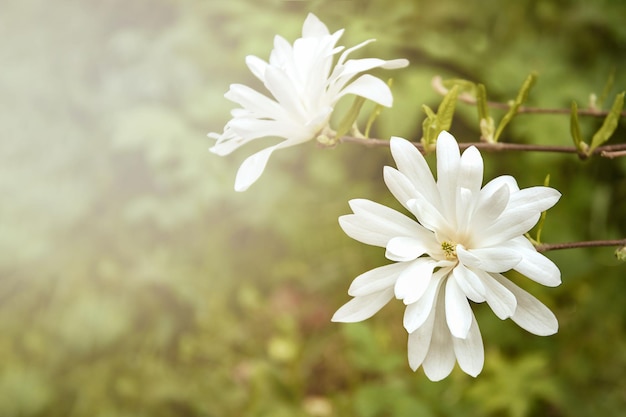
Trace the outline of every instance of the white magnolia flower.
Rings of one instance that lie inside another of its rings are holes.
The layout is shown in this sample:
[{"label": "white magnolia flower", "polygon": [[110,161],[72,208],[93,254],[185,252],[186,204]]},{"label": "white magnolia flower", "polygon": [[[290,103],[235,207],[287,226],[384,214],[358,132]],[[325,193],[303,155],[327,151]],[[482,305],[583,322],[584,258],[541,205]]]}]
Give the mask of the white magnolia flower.
[{"label": "white magnolia flower", "polygon": [[367,74],[354,78],[360,73],[376,68],[396,69],[408,65],[408,60],[400,59],[387,61],[375,58],[345,60],[350,53],[374,40],[369,40],[344,51],[333,68],[334,56],[345,48],[336,44],[343,33],[343,29],[331,34],[323,23],[313,14],[309,14],[304,23],[301,37],[291,45],[282,37],[276,35],[268,63],[255,56],[248,56],[245,61],[252,73],[262,82],[274,98],[268,97],[245,85],[233,84],[224,97],[243,106],[230,112],[233,117],[226,125],[222,134],[210,133],[209,137],[217,139],[216,144],[209,150],[219,155],[226,155],[252,140],[270,136],[283,138],[284,140],[249,157],[243,162],[237,174],[235,185],[236,191],[244,191],[260,177],[270,156],[275,150],[299,144],[314,138],[327,127],[334,106],[341,97],[350,94],[358,95],[388,107],[392,106],[392,97],[389,87],[382,80]]},{"label": "white magnolia flower", "polygon": [[560,272],[556,265],[539,253],[524,236],[539,220],[541,212],[553,206],[560,197],[560,193],[552,188],[540,186],[520,190],[514,178],[507,176],[497,177],[481,188],[483,177],[483,160],[476,147],[470,147],[461,156],[455,139],[444,131],[437,140],[437,182],[433,177],[423,156],[410,142],[400,138],[391,138],[391,151],[399,169],[384,167],[385,183],[398,201],[416,217],[416,221],[390,208],[368,200],[360,199],[349,201],[354,214],[339,217],[340,225],[349,236],[361,242],[386,248],[386,257],[396,263],[376,268],[357,277],[350,286],[348,294],[354,297],[333,315],[333,321],[354,322],[368,319],[395,296],[406,304],[404,326],[409,334],[408,343],[409,364],[414,371],[421,365],[430,380],[439,380],[448,376],[457,361],[464,372],[476,377],[481,371],[485,360],[482,338],[468,299],[477,303],[486,302],[500,319],[510,318],[523,328],[537,335],[549,335],[557,332],[558,320],[547,307],[501,274],[512,269],[543,285],[556,286],[560,284]]}]

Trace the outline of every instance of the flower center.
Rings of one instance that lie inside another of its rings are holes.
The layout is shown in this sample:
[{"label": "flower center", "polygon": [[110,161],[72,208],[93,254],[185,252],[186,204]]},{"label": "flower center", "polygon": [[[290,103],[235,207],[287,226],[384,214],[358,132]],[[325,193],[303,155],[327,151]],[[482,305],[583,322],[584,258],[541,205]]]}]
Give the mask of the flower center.
[{"label": "flower center", "polygon": [[441,244],[441,247],[445,254],[446,259],[450,260],[455,259],[457,258],[456,247],[456,243],[447,241],[443,241]]}]

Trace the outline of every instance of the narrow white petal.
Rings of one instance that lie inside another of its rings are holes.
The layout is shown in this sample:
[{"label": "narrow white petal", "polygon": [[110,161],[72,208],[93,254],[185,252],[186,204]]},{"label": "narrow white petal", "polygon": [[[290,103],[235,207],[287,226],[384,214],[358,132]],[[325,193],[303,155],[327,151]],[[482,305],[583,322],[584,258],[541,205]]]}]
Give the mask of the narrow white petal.
[{"label": "narrow white petal", "polygon": [[512,194],[509,206],[511,209],[541,212],[547,210],[556,204],[561,197],[561,193],[553,188],[541,186],[536,186],[534,187],[526,188]]},{"label": "narrow white petal", "polygon": [[265,86],[272,94],[283,108],[297,121],[303,123],[307,122],[307,113],[303,105],[303,101],[298,92],[291,79],[287,76],[283,70],[275,66],[271,65],[266,68],[265,75]]},{"label": "narrow white petal", "polygon": [[471,221],[468,227],[474,232],[471,234],[480,234],[489,226],[495,222],[498,217],[502,214],[508,204],[511,192],[508,184],[501,184],[500,187],[494,190],[484,188],[480,191],[471,217]]},{"label": "narrow white petal", "polygon": [[454,137],[444,130],[438,137],[436,145],[437,165],[437,185],[441,200],[444,217],[450,220],[455,218],[457,187],[457,183],[459,175],[460,155],[459,147]]},{"label": "narrow white petal", "polygon": [[507,209],[494,223],[484,229],[482,233],[475,237],[474,244],[478,246],[492,246],[499,245],[516,237],[521,236],[530,230],[538,221],[540,217],[540,213],[523,210],[520,211]]},{"label": "narrow white petal", "polygon": [[460,160],[459,173],[458,186],[469,189],[473,194],[477,194],[481,188],[483,177],[483,160],[481,155],[477,148],[473,146],[471,146],[463,152]]},{"label": "narrow white petal", "polygon": [[451,333],[455,337],[463,339],[467,337],[471,325],[473,314],[466,296],[457,283],[455,279],[448,279],[446,283],[445,294],[445,306],[446,320]]},{"label": "narrow white petal", "polygon": [[364,74],[348,85],[335,97],[335,101],[344,96],[350,94],[352,94],[363,97],[370,100],[387,107],[391,107],[393,102],[393,98],[388,85],[380,79],[368,74]]},{"label": "narrow white petal", "polygon": [[431,381],[438,381],[448,376],[451,372],[455,363],[455,354],[453,348],[452,337],[446,323],[443,296],[443,292],[441,292],[437,301],[437,305],[435,313],[433,331],[430,347],[422,365],[426,375]]},{"label": "narrow white petal", "polygon": [[246,56],[245,61],[250,70],[260,81],[265,82],[265,70],[269,64],[267,62],[253,55],[248,55],[250,56]]},{"label": "narrow white petal", "polygon": [[472,270],[467,268],[460,262],[453,270],[454,278],[461,289],[470,300],[480,303],[485,301],[485,296],[486,290],[481,280]]},{"label": "narrow white petal", "polygon": [[505,272],[512,269],[522,261],[522,255],[516,250],[512,248],[504,246],[472,249],[467,250],[461,245],[457,245],[456,249],[459,260],[466,266],[473,268],[481,269],[488,272]]},{"label": "narrow white petal", "polygon": [[303,25],[302,32],[302,37],[319,37],[329,35],[329,31],[325,24],[315,15],[313,13],[309,13],[306,18]]},{"label": "narrow white petal", "polygon": [[425,198],[421,196],[406,202],[409,209],[416,217],[420,224],[424,226],[427,229],[441,234],[450,235],[452,230],[452,226],[448,220],[444,217],[442,213]]},{"label": "narrow white petal", "polygon": [[385,256],[390,260],[402,262],[407,261],[411,261],[423,255],[428,249],[427,243],[413,237],[409,237],[401,236],[392,238],[387,242]]},{"label": "narrow white petal", "polygon": [[245,85],[239,84],[232,84],[229,90],[225,95],[226,98],[239,104],[247,110],[253,113],[255,116],[272,118],[276,120],[285,117],[285,110],[275,101],[253,89]]},{"label": "narrow white petal", "polygon": [[364,199],[355,199],[348,202],[355,214],[340,217],[339,222],[344,232],[354,239],[367,244],[383,247],[385,247],[391,238],[401,236],[428,236],[429,232],[425,231],[418,223],[406,216],[386,206]]},{"label": "narrow white petal", "polygon": [[407,59],[401,58],[399,59],[387,60],[382,66],[381,64],[381,68],[388,69],[395,69],[407,67],[409,65],[409,61]]},{"label": "narrow white petal", "polygon": [[487,196],[492,194],[498,189],[505,184],[508,187],[511,194],[515,192],[520,190],[520,189],[515,178],[509,175],[503,175],[495,178],[490,181],[482,188],[481,193],[485,193]]},{"label": "narrow white petal", "polygon": [[517,301],[515,295],[505,286],[501,284],[500,279],[507,279],[496,273],[491,274],[478,270],[473,271],[480,277],[486,289],[485,296],[486,301],[496,316],[503,320],[510,317],[515,313],[517,306]]},{"label": "narrow white petal", "polygon": [[530,187],[511,194],[508,205],[500,217],[491,225],[484,230],[485,239],[481,239],[481,246],[491,246],[514,238],[524,234],[534,226],[539,219],[540,213],[553,206],[557,202],[561,195],[557,190],[547,187]]},{"label": "narrow white petal", "polygon": [[429,282],[425,292],[417,301],[407,306],[404,313],[403,324],[408,333],[411,333],[422,326],[427,319],[434,307],[443,279],[449,272],[447,268],[442,268],[433,275]]},{"label": "narrow white petal", "polygon": [[523,235],[504,244],[515,249],[521,254],[522,258],[521,262],[515,266],[515,270],[536,282],[546,286],[553,287],[560,285],[561,281],[561,274],[559,268],[549,259],[542,254],[537,252],[533,245]]},{"label": "narrow white petal", "polygon": [[391,152],[399,171],[411,181],[416,190],[436,207],[440,207],[440,202],[439,193],[431,171],[426,161],[422,155],[412,143],[400,137],[391,137],[390,142]]},{"label": "narrow white petal", "polygon": [[239,192],[245,191],[260,177],[264,170],[268,160],[274,150],[278,149],[278,145],[276,145],[265,149],[250,156],[242,163],[237,173],[235,183],[235,190]]},{"label": "narrow white petal", "polygon": [[331,320],[334,322],[357,322],[365,320],[371,317],[377,312],[393,298],[393,288],[392,288],[360,297],[356,297],[349,301],[336,311]]},{"label": "narrow white petal", "polygon": [[434,310],[429,310],[429,314],[428,317],[422,325],[413,332],[409,333],[408,340],[408,357],[409,365],[413,371],[416,371],[423,362],[429,350],[433,332],[435,314]]},{"label": "narrow white petal", "polygon": [[385,166],[383,171],[385,184],[394,196],[404,207],[408,209],[407,202],[412,199],[417,198],[419,195],[413,183],[401,172],[389,166]]},{"label": "narrow white petal", "polygon": [[348,292],[349,295],[354,297],[367,295],[387,289],[394,286],[397,279],[401,272],[405,270],[407,265],[403,263],[395,263],[376,268],[366,272],[356,277],[350,286]]},{"label": "narrow white petal", "polygon": [[423,296],[427,289],[431,280],[433,272],[437,262],[429,258],[420,258],[407,264],[405,269],[400,273],[394,287],[394,291],[396,298],[403,300],[405,304],[410,304],[415,302]]},{"label": "narrow white petal", "polygon": [[558,321],[555,315],[542,303],[533,296],[503,276],[496,277],[500,283],[513,293],[517,300],[517,307],[514,315],[510,318],[521,327],[534,334],[541,336],[546,336],[554,334],[558,331]]},{"label": "narrow white petal", "polygon": [[462,339],[454,337],[452,338],[455,355],[461,369],[466,373],[474,377],[476,377],[482,370],[484,363],[484,349],[481,334],[476,319],[472,313],[472,321],[469,332],[466,338]]}]

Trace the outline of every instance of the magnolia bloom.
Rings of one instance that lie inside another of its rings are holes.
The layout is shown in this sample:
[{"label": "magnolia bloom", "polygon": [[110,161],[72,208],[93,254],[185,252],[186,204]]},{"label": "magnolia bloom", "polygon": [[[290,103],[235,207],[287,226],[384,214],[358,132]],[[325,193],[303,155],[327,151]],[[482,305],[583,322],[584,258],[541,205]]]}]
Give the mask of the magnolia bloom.
[{"label": "magnolia bloom", "polygon": [[461,156],[455,139],[448,132],[442,132],[437,141],[437,177],[435,181],[423,156],[410,142],[400,138],[391,138],[391,151],[398,168],[384,167],[385,183],[394,196],[418,221],[412,219],[390,208],[368,200],[360,199],[349,201],[354,214],[339,217],[340,225],[349,236],[361,242],[386,248],[386,258],[396,262],[364,273],[354,280],[348,291],[353,298],[336,312],[332,320],[340,322],[358,322],[371,317],[395,296],[406,304],[403,324],[408,333],[408,357],[410,366],[414,371],[421,365],[428,378],[435,381],[449,376],[457,360],[461,370],[475,377],[481,372],[484,361],[484,351],[480,331],[468,300],[478,303],[486,302],[500,319],[510,318],[524,329],[537,335],[550,335],[556,333],[559,324],[553,313],[537,299],[501,274],[512,269],[543,285],[556,286],[560,284],[560,272],[554,263],[536,251],[533,245],[524,236],[539,220],[541,212],[553,206],[560,197],[560,193],[552,188],[540,186],[520,190],[514,178],[507,176],[497,177],[481,188],[483,179],[483,160],[477,148],[471,146]]},{"label": "magnolia bloom", "polygon": [[264,137],[279,137],[285,140],[248,157],[239,168],[235,183],[235,191],[244,191],[260,177],[270,156],[275,150],[292,146],[311,140],[328,127],[330,116],[337,101],[345,95],[354,94],[388,107],[392,106],[392,96],[389,88],[385,82],[368,74],[361,75],[355,79],[358,74],[376,68],[394,69],[408,65],[408,60],[400,59],[387,61],[375,58],[345,60],[350,53],[374,40],[369,40],[344,51],[333,68],[334,56],[345,49],[335,45],[343,33],[343,29],[331,34],[323,23],[313,14],[309,14],[304,23],[301,37],[291,45],[282,37],[276,35],[268,63],[255,56],[247,56],[246,62],[250,70],[264,85],[271,94],[271,98],[247,86],[239,84],[232,84],[224,97],[242,106],[230,112],[233,117],[226,125],[222,134],[211,133],[207,136],[218,140],[210,151],[219,155],[226,155],[250,141]]}]

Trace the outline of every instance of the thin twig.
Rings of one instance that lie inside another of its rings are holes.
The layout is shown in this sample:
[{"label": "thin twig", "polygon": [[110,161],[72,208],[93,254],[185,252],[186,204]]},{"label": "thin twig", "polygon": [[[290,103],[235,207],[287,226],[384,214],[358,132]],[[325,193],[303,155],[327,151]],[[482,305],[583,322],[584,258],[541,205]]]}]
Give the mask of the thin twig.
[{"label": "thin twig", "polygon": [[621,247],[626,246],[626,239],[621,239],[619,240],[604,240],[586,241],[574,242],[558,243],[550,244],[546,243],[540,244],[536,246],[536,251],[541,252],[556,250],[577,248],[600,247],[607,247],[611,246],[615,247],[617,246]]},{"label": "thin twig", "polygon": [[603,158],[604,157],[611,159],[619,157],[623,157],[626,156],[626,150],[621,150],[623,151],[605,151],[600,154]]},{"label": "thin twig", "polygon": [[[506,143],[502,142],[492,143],[484,142],[465,142],[459,144],[460,149],[465,149],[471,146],[474,146],[479,149],[487,151],[515,151],[538,152],[567,153],[577,154],[584,159],[588,155],[581,154],[577,148],[573,146],[539,145],[533,144]],[[611,158],[626,156],[626,144],[609,145],[601,146],[593,150],[592,154],[598,155],[602,157]],[[345,136],[340,139],[340,142],[353,143],[371,147],[389,146],[389,140],[361,138]],[[420,152],[425,153],[423,145],[417,142],[411,142]]]},{"label": "thin twig", "polygon": [[[518,109],[517,114],[571,114],[571,109],[557,108],[544,108],[521,106]],[[609,111],[591,108],[578,110],[578,115],[588,116],[603,117],[608,115]],[[446,94],[448,90],[443,84],[443,79],[439,76],[435,76],[432,81],[432,85],[435,91],[442,95]],[[465,93],[458,95],[458,100],[466,104],[475,105],[477,102],[476,98],[469,94]],[[507,110],[512,107],[507,103],[487,101],[487,105],[492,108]],[[626,111],[622,111],[620,114],[621,117],[626,117]]]}]

